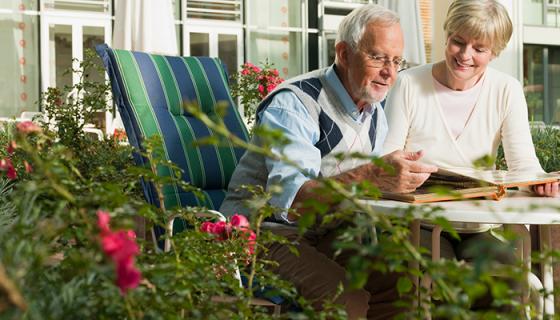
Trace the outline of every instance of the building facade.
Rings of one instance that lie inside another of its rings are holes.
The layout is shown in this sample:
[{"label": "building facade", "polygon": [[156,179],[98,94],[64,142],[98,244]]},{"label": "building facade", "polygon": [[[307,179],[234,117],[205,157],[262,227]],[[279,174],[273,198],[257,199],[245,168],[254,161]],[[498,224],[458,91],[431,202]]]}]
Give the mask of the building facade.
[{"label": "building facade", "polygon": [[[339,22],[350,10],[367,3],[386,3],[412,0],[173,0],[178,46],[182,55],[206,55],[220,57],[225,63],[230,74],[235,72],[244,61],[273,63],[283,77],[287,78],[315,68],[327,66],[334,60],[334,43]],[[70,85],[78,80],[65,71],[72,66],[73,59],[83,59],[84,50],[103,42],[111,44],[116,0],[2,0],[0,4],[0,35],[4,50],[0,50],[0,116],[13,117],[24,111],[40,111],[39,99],[40,93],[50,86]],[[501,0],[509,9],[515,25],[515,33],[507,49],[493,64],[498,68],[511,74],[523,82],[532,120],[560,125],[560,36],[560,0]],[[441,60],[445,38],[441,29],[446,10],[451,0],[418,0],[427,62]]]}]

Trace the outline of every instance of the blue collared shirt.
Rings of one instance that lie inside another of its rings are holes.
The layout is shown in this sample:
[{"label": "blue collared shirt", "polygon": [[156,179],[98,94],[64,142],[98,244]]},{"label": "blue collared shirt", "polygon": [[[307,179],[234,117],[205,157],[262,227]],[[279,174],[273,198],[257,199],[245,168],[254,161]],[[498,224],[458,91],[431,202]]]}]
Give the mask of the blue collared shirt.
[{"label": "blue collared shirt", "polygon": [[[320,133],[318,125],[311,117],[307,109],[295,94],[287,89],[276,94],[266,108],[259,113],[260,124],[272,129],[280,129],[291,143],[281,148],[273,148],[271,152],[284,155],[297,164],[300,168],[304,168],[304,173],[293,166],[280,161],[267,158],[265,163],[269,173],[267,183],[267,191],[273,185],[280,185],[284,188],[281,193],[273,195],[270,201],[271,206],[284,209],[276,218],[291,223],[287,218],[287,209],[291,207],[293,201],[301,186],[308,180],[318,177],[321,166],[321,155],[319,150],[314,146],[319,140]],[[376,108],[378,112],[375,147],[371,155],[380,156],[382,148],[388,129],[387,121],[380,103],[375,103],[365,108],[363,112],[360,112],[341,82],[332,65],[326,72],[326,80],[338,96],[347,112],[356,122],[363,123],[370,120]]]}]

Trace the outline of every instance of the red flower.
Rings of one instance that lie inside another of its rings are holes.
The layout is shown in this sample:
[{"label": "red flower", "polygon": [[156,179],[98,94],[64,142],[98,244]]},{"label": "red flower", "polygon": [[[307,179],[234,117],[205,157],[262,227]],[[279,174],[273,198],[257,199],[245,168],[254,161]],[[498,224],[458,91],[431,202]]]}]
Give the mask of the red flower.
[{"label": "red flower", "polygon": [[17,146],[16,142],[12,140],[12,141],[9,142],[7,147],[6,150],[10,155],[13,154],[13,153],[17,147]]},{"label": "red flower", "polygon": [[141,279],[141,274],[139,270],[135,268],[134,264],[134,260],[131,258],[117,265],[117,279],[116,281],[117,285],[120,289],[122,294],[125,294],[128,290],[133,289],[137,287]]},{"label": "red flower", "polygon": [[245,216],[237,214],[235,214],[231,217],[230,221],[232,226],[235,227],[247,228],[250,226],[249,223],[248,219]]},{"label": "red flower", "polygon": [[207,233],[211,233],[213,229],[214,225],[214,223],[206,221],[204,222],[203,222],[200,228],[200,231]]},{"label": "red flower", "polygon": [[247,251],[249,254],[253,254],[256,243],[256,235],[250,228],[249,221],[244,215],[235,214],[230,218],[230,222],[220,221],[215,223],[209,222],[203,222],[199,229],[202,232],[213,234],[217,240],[222,240],[231,239],[235,229],[236,230],[235,235],[236,234],[243,239],[247,240]]},{"label": "red flower", "polygon": [[102,233],[107,233],[111,232],[109,227],[110,217],[109,213],[105,211],[99,210],[97,211],[98,221],[98,226]]},{"label": "red flower", "polygon": [[1,160],[0,161],[0,171],[6,171],[6,173],[7,177],[11,180],[15,180],[17,177],[17,172],[16,172],[12,162],[10,159],[6,158]]},{"label": "red flower", "polygon": [[116,283],[120,289],[122,294],[126,294],[128,290],[137,287],[141,279],[141,272],[134,267],[134,257],[139,254],[139,248],[135,241],[136,234],[131,230],[112,232],[109,226],[110,216],[107,212],[99,210],[97,213],[98,219],[97,224],[100,230],[101,242],[102,248],[105,254],[111,258],[115,265],[117,274]]},{"label": "red flower", "polygon": [[118,142],[119,141],[125,141],[127,138],[126,132],[124,130],[116,128],[113,133],[113,139]]},{"label": "red flower", "polygon": [[41,128],[37,125],[31,121],[24,121],[16,124],[16,128],[22,133],[27,134],[41,132]]},{"label": "red flower", "polygon": [[115,232],[109,232],[102,236],[102,246],[105,253],[109,256],[117,263],[118,263],[138,254],[139,253],[139,249],[133,237],[126,231],[121,231]]},{"label": "red flower", "polygon": [[256,243],[257,236],[256,235],[251,229],[248,237],[247,236],[248,250],[250,254],[254,254],[254,250]]},{"label": "red flower", "polygon": [[26,173],[31,173],[33,170],[32,166],[26,161],[25,160],[23,161]]}]

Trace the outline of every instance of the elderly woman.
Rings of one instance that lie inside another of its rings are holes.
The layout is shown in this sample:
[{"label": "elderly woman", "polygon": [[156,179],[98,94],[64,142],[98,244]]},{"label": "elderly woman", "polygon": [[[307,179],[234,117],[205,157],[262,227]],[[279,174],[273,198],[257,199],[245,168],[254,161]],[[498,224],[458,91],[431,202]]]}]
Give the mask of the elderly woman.
[{"label": "elderly woman", "polygon": [[[512,23],[505,8],[496,0],[456,0],[449,7],[444,27],[447,37],[444,60],[414,68],[401,72],[395,86],[388,96],[385,109],[390,129],[382,152],[389,153],[395,150],[415,151],[424,150],[423,162],[445,168],[472,168],[474,161],[485,155],[496,156],[499,143],[503,144],[508,169],[514,171],[542,171],[533,146],[528,120],[527,106],[520,83],[512,77],[487,66],[506,46],[512,34]],[[477,255],[475,247],[487,242],[489,249],[499,247],[499,242],[487,232],[492,226],[471,224],[456,226],[461,235],[461,241],[442,239],[442,254],[469,260]],[[533,187],[534,192],[542,196],[559,196],[559,183],[550,183]],[[497,259],[505,264],[515,259],[509,250],[500,250]]]},{"label": "elderly woman", "polygon": [[[542,171],[534,150],[528,122],[527,106],[520,83],[512,77],[487,66],[506,46],[512,34],[512,23],[505,8],[496,0],[456,0],[449,7],[444,27],[447,37],[445,52],[445,60],[401,72],[395,86],[387,98],[386,109],[389,126],[389,131],[384,147],[384,154],[395,150],[424,151],[423,161],[444,168],[472,168],[474,161],[485,155],[496,156],[499,143],[503,144],[508,169],[514,171]],[[558,182],[534,187],[536,193],[543,196],[559,196]]]}]

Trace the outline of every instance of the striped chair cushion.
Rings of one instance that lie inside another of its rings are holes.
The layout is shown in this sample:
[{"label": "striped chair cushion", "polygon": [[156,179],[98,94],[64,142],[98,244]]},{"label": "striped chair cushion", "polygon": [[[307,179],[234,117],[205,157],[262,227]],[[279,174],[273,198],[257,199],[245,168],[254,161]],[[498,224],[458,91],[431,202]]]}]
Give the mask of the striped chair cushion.
[{"label": "striped chair cushion", "polygon": [[[193,193],[184,191],[175,184],[163,187],[165,207],[169,209],[180,206],[202,206],[212,209],[219,209],[232,173],[244,151],[231,145],[221,146],[194,146],[193,141],[214,134],[204,124],[183,109],[184,103],[197,103],[209,117],[216,117],[215,107],[218,102],[227,103],[227,112],[224,121],[230,132],[247,141],[249,135],[230,95],[225,69],[219,59],[207,57],[176,57],[113,49],[101,44],[96,48],[103,60],[111,82],[115,102],[120,113],[130,144],[144,151],[142,144],[146,138],[154,136],[161,137],[166,160],[170,160],[183,171],[182,180],[200,188],[205,196],[199,199]],[[143,183],[144,195],[149,203],[159,206],[157,194],[151,184]],[[161,176],[169,176],[173,173],[165,166],[159,166],[156,172]],[[138,165],[147,165],[146,159],[136,154],[135,159]],[[176,223],[174,229],[183,227]]]}]

